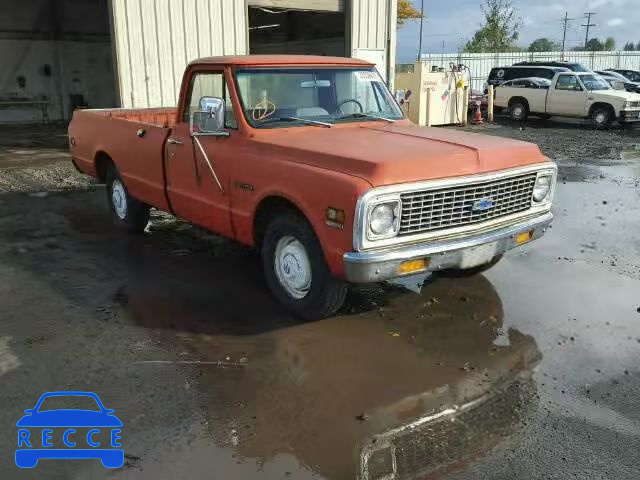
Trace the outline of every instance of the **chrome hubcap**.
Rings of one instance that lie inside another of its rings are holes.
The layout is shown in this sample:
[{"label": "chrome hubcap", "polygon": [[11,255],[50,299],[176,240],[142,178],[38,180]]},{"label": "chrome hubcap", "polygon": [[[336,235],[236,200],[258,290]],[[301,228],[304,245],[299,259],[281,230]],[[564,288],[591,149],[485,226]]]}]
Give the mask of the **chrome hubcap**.
[{"label": "chrome hubcap", "polygon": [[516,107],[513,112],[513,113],[516,118],[520,118],[522,116],[523,110],[521,107]]},{"label": "chrome hubcap", "polygon": [[311,266],[308,255],[304,246],[292,236],[284,236],[278,242],[275,249],[274,268],[277,277],[280,283],[290,296],[296,299],[302,299],[307,295],[311,287],[312,277],[312,273]]},{"label": "chrome hubcap", "polygon": [[126,219],[127,213],[127,205],[126,192],[124,186],[120,180],[117,179],[112,182],[112,190],[111,194],[113,209],[117,216],[122,220]]},{"label": "chrome hubcap", "polygon": [[595,119],[598,124],[602,124],[605,123],[606,119],[606,115],[603,113],[597,113]]}]

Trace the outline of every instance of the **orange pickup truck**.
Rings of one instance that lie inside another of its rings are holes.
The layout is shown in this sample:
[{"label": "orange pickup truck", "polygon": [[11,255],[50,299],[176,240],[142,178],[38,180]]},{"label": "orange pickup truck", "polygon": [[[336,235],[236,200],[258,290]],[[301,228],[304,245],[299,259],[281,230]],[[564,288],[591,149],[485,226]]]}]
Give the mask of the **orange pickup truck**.
[{"label": "orange pickup truck", "polygon": [[505,251],[541,237],[552,220],[551,206],[558,168],[532,144],[443,129],[417,127],[405,119],[401,110],[373,65],[356,59],[306,56],[230,56],[195,60],[186,68],[177,108],[76,110],[68,131],[73,164],[81,171],[106,183],[108,201],[116,224],[136,233],[145,230],[151,207],[167,211],[218,234],[260,249],[267,284],[281,303],[305,319],[321,318],[335,313],[344,302],[349,283],[368,283],[450,268],[474,274],[495,264]]}]

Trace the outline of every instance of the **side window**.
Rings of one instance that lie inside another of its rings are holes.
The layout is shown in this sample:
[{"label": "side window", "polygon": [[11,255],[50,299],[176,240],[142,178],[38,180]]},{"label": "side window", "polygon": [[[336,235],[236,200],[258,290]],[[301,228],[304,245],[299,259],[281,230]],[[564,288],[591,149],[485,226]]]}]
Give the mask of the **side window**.
[{"label": "side window", "polygon": [[554,77],[555,73],[553,70],[547,69],[539,69],[535,72],[535,76],[538,77],[542,78],[551,79]]},{"label": "side window", "polygon": [[503,79],[504,81],[508,80],[512,80],[519,77],[519,70],[521,69],[505,69],[505,71]]},{"label": "side window", "polygon": [[237,123],[235,113],[230,99],[228,97],[226,83],[223,72],[207,72],[203,73],[197,73],[192,76],[187,95],[187,100],[183,121],[189,123],[191,113],[200,110],[200,101],[202,97],[216,97],[225,99],[225,128],[237,129]]},{"label": "side window", "polygon": [[625,76],[628,78],[634,82],[640,82],[640,73],[632,71],[628,71],[630,72],[625,72],[629,74]]},{"label": "side window", "polygon": [[576,76],[572,75],[560,75],[557,81],[555,88],[556,90],[571,91],[581,91],[582,89],[580,85]]}]

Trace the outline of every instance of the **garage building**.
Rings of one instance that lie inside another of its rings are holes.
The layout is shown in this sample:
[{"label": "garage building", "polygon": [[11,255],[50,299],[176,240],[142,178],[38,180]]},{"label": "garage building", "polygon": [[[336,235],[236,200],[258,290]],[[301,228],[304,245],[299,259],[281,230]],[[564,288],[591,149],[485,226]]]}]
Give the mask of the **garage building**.
[{"label": "garage building", "polygon": [[68,120],[75,107],[102,108],[120,106],[127,108],[141,108],[153,106],[175,106],[183,70],[187,63],[195,58],[219,55],[278,53],[350,56],[372,61],[387,80],[393,78],[397,0],[2,0],[0,7],[0,99],[0,122]]}]

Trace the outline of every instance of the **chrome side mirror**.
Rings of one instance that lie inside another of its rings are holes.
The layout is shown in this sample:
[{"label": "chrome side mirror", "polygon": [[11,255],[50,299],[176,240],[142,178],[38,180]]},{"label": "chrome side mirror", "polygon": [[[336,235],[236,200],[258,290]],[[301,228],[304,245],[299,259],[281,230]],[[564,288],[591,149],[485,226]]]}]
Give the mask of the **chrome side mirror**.
[{"label": "chrome side mirror", "polygon": [[229,136],[229,132],[224,130],[225,122],[225,103],[222,98],[214,97],[201,97],[199,104],[200,110],[191,112],[190,117],[190,134],[193,136],[199,135],[220,136]]}]

